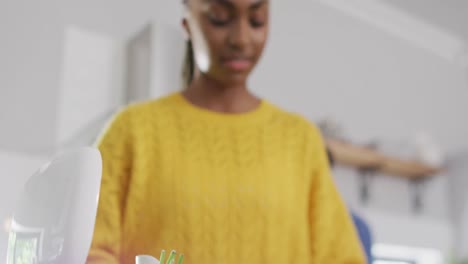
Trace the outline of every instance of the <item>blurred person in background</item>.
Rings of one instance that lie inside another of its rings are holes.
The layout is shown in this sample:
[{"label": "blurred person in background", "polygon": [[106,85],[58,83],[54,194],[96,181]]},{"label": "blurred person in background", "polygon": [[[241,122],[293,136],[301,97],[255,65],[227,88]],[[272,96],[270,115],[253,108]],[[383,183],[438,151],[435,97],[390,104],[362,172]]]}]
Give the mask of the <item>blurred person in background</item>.
[{"label": "blurred person in background", "polygon": [[185,264],[206,263],[276,263],[365,264],[365,258],[353,223],[330,175],[327,155],[321,135],[315,126],[299,115],[290,113],[253,94],[246,85],[248,78],[261,56],[268,37],[270,0],[185,0],[183,25],[188,37],[185,77],[187,86],[182,91],[157,99],[128,106],[116,115],[99,140],[98,145],[103,157],[103,177],[94,236],[87,263],[133,263],[136,255],[147,254],[158,256],[162,249],[175,249],[185,255]]}]

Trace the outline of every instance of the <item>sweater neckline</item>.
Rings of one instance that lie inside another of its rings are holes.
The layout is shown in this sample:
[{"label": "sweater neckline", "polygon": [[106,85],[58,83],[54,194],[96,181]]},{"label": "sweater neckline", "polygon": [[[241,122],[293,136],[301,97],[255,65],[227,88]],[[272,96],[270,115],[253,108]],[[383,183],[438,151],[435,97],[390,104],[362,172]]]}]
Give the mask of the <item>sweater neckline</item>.
[{"label": "sweater neckline", "polygon": [[213,111],[196,105],[190,102],[181,92],[177,92],[170,96],[170,99],[176,104],[177,108],[183,110],[183,113],[189,115],[193,118],[203,120],[214,123],[218,124],[233,125],[246,125],[251,124],[260,123],[268,119],[271,115],[273,111],[273,107],[270,103],[265,100],[261,100],[259,105],[254,109],[250,111],[242,113],[228,113]]}]

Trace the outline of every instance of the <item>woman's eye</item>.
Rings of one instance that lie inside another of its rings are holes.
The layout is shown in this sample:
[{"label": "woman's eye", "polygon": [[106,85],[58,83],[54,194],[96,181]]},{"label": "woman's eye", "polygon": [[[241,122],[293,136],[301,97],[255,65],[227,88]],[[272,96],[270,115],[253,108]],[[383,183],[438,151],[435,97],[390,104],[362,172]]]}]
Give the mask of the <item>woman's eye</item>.
[{"label": "woman's eye", "polygon": [[210,23],[214,25],[215,26],[224,26],[228,24],[230,22],[229,19],[222,19],[210,16],[209,15],[209,19]]},{"label": "woman's eye", "polygon": [[226,25],[230,22],[231,18],[229,11],[222,7],[213,6],[209,11],[208,14],[209,21],[214,25],[217,26],[222,26]]},{"label": "woman's eye", "polygon": [[250,24],[251,22],[252,27],[259,28],[264,26],[265,24],[264,20],[255,19],[251,19]]},{"label": "woman's eye", "polygon": [[261,10],[251,13],[250,19],[250,24],[253,25],[251,26],[256,28],[263,27],[266,23],[266,12],[262,10]]}]

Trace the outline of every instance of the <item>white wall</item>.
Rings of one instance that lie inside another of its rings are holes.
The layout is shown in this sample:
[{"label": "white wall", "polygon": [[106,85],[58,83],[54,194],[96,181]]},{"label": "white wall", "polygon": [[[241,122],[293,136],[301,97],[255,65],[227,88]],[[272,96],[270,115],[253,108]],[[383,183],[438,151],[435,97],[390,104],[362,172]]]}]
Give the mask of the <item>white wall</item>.
[{"label": "white wall", "polygon": [[457,239],[456,254],[457,258],[465,260],[468,260],[468,202],[466,198],[464,202],[464,207],[462,210],[462,215],[459,221],[460,221],[458,226],[456,230],[457,234]]},{"label": "white wall", "polygon": [[50,145],[54,139],[55,135],[52,129],[55,123],[57,90],[58,89],[61,52],[61,28],[60,19],[52,2],[12,1],[6,0],[0,4],[0,39],[1,43],[0,56],[0,147],[14,150],[35,149]]},{"label": "white wall", "polygon": [[74,26],[70,26],[65,29],[63,60],[61,72],[61,82],[58,90],[57,111],[56,137],[54,143],[61,147],[83,134],[85,130],[90,129],[90,125],[103,118],[107,118],[121,106],[124,100],[125,62],[125,55],[123,42],[108,36]]},{"label": "white wall", "polygon": [[127,42],[127,62],[126,66],[127,70],[127,102],[131,102],[156,98],[182,89],[183,85],[181,74],[185,52],[186,40],[179,27],[174,26],[163,22],[154,22],[146,26],[139,32],[130,38]]},{"label": "white wall", "polygon": [[455,253],[460,258],[468,259],[468,195],[467,191],[468,187],[468,151],[452,154],[449,161],[449,168],[448,173],[452,180],[450,184],[451,199],[452,217],[455,230],[455,238],[457,242]]},{"label": "white wall", "polygon": [[442,1],[412,0],[413,1],[401,0],[387,0],[388,4],[403,8],[425,20],[433,23],[434,24],[446,27],[451,31],[456,32],[468,39],[468,28],[467,24],[468,20],[467,13],[468,15],[468,2],[464,1],[452,1],[448,4]]},{"label": "white wall", "polygon": [[30,153],[40,153],[54,146],[57,137],[58,109],[58,99],[61,81],[66,26],[73,25],[103,34],[116,39],[124,39],[135,33],[147,22],[157,18],[173,25],[178,24],[181,12],[180,3],[176,1],[141,0],[133,1],[93,1],[89,0],[79,1],[69,1],[47,0],[39,2],[21,0],[17,1],[6,0],[0,3],[0,40],[2,44],[0,50],[0,149],[5,149]]}]

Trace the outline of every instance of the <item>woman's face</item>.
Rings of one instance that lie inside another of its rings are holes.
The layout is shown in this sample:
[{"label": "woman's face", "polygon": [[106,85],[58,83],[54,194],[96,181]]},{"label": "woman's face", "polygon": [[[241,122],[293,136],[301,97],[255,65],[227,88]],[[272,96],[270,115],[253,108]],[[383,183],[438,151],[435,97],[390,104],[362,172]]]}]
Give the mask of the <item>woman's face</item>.
[{"label": "woman's face", "polygon": [[196,65],[200,72],[224,84],[245,84],[248,76],[260,58],[264,48],[268,34],[269,0],[188,0],[187,7],[187,13],[183,23],[192,42]]}]

